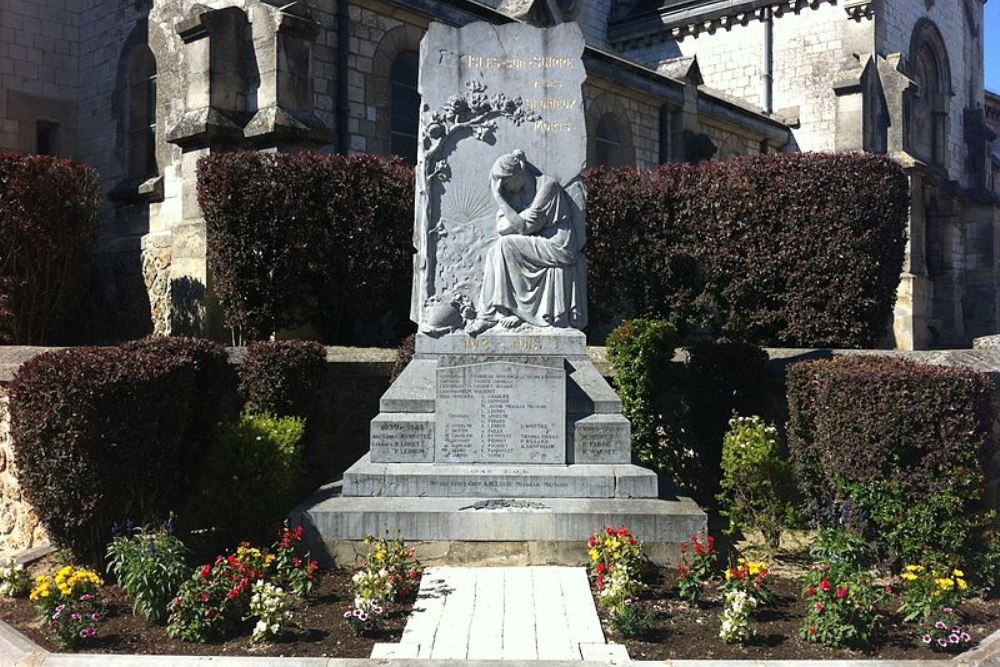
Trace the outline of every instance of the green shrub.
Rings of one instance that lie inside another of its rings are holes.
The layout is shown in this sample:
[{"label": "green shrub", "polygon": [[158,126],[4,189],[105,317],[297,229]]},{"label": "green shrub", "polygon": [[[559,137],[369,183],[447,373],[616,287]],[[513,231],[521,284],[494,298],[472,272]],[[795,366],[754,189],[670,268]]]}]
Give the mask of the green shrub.
[{"label": "green shrub", "polygon": [[721,507],[720,513],[730,520],[730,532],[760,532],[764,537],[768,548],[774,550],[779,547],[782,529],[790,523],[794,512],[795,484],[791,464],[780,454],[777,429],[756,416],[747,418],[735,416],[729,421],[730,427],[724,438],[722,453],[722,490],[718,497]]},{"label": "green shrub", "polygon": [[988,508],[983,466],[989,434],[989,377],[970,370],[923,365],[889,357],[857,356],[796,364],[788,373],[789,447],[814,519],[823,526],[836,527],[847,510],[882,557],[897,562],[975,569],[989,552],[987,538],[992,515]]},{"label": "green shrub", "polygon": [[800,639],[838,648],[846,647],[865,649],[870,647],[881,620],[878,609],[885,597],[883,589],[875,584],[870,575],[864,572],[832,567],[825,563],[817,563],[807,576],[803,596],[806,612],[800,631]]},{"label": "green shrub", "polygon": [[678,341],[677,328],[665,321],[638,319],[625,322],[609,335],[607,343],[608,358],[612,365],[615,385],[622,400],[624,415],[630,420],[632,427],[632,456],[645,464],[671,474],[676,479],[684,479],[685,463],[675,444],[667,440],[663,427],[663,404],[670,401],[663,393],[668,384],[664,380],[666,371],[671,364]]},{"label": "green shrub", "polygon": [[281,520],[295,502],[298,476],[301,472],[302,442],[305,430],[305,420],[294,417],[277,417],[271,414],[245,411],[237,422],[224,425],[206,460],[203,487],[207,492],[206,504],[207,516],[218,530],[231,534],[239,540],[256,538],[272,533],[271,528]]},{"label": "green shrub", "polygon": [[139,530],[130,535],[121,535],[113,538],[108,547],[108,569],[117,579],[120,586],[133,601],[133,612],[153,622],[161,622],[167,618],[169,604],[191,572],[186,562],[187,549],[179,539],[166,530]]},{"label": "green shrub", "polygon": [[99,562],[111,537],[113,523],[125,516],[144,522],[156,521],[190,502],[206,441],[218,419],[226,419],[236,386],[226,386],[226,349],[206,341],[175,339],[171,342],[148,341],[115,348],[76,348],[45,353],[22,365],[10,389],[11,428],[19,477],[25,495],[54,541],[92,563]]}]

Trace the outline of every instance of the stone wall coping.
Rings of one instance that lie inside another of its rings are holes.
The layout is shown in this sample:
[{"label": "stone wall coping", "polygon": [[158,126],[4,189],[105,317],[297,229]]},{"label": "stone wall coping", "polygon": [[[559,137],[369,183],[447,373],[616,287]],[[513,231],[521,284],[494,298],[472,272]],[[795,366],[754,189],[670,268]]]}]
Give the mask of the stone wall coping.
[{"label": "stone wall coping", "polygon": [[[880,355],[908,359],[918,362],[939,365],[970,368],[981,372],[1000,375],[1000,349],[972,349],[907,351],[880,349],[782,348],[765,348],[776,372],[783,372],[788,366],[801,361],[829,358],[848,355]],[[371,348],[332,346],[327,348],[327,362],[344,370],[351,369],[356,373],[379,376],[390,376],[397,357],[397,350],[393,348]],[[44,352],[66,348],[19,346],[0,346],[0,384],[10,383],[22,364]],[[591,359],[603,375],[608,376],[611,372],[606,347],[592,346],[587,349]],[[233,363],[240,364],[245,356],[245,348],[231,348],[230,356]],[[688,359],[688,352],[679,348],[674,358],[674,363],[685,363]]]}]

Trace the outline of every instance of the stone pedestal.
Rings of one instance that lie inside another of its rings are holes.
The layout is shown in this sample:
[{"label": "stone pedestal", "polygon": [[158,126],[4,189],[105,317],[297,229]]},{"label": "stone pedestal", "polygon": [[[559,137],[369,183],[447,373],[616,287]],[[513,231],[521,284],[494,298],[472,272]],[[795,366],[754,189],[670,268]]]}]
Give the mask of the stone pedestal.
[{"label": "stone pedestal", "polygon": [[525,334],[493,330],[476,338],[458,332],[437,339],[419,334],[414,359],[381,399],[381,413],[371,423],[371,451],[346,472],[341,484],[325,489],[298,512],[305,525],[312,527],[334,560],[352,559],[357,545],[368,534],[419,543],[424,558],[466,562],[576,563],[585,557],[584,543],[590,533],[606,525],[626,525],[649,545],[654,559],[668,562],[681,544],[705,524],[705,514],[689,499],[659,500],[656,474],[631,463],[630,424],[621,413],[621,401],[587,357],[584,334],[574,330],[538,329]]}]

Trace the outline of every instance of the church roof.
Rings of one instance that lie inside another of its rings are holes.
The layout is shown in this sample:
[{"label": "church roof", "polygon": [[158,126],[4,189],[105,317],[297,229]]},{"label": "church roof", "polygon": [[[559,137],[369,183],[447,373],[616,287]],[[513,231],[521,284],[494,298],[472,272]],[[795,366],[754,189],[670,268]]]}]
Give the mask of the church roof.
[{"label": "church roof", "polygon": [[745,25],[751,21],[763,18],[766,9],[771,9],[777,17],[788,11],[798,12],[823,2],[837,2],[835,0],[716,0],[634,0],[629,7],[611,22],[608,35],[611,42],[618,44],[644,40],[656,37],[663,39],[679,39],[705,31],[713,32],[719,28],[729,29],[736,25]]}]

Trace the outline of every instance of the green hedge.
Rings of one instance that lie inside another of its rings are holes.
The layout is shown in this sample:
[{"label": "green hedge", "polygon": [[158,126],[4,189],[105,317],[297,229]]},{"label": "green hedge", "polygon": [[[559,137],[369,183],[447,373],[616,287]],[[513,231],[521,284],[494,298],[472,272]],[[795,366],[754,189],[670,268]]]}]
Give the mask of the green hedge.
[{"label": "green hedge", "polygon": [[787,392],[790,416],[788,428],[789,445],[804,491],[811,501],[811,515],[822,525],[852,524],[878,546],[883,556],[897,563],[932,563],[969,567],[981,561],[990,522],[983,469],[989,441],[989,377],[970,370],[917,364],[906,360],[879,356],[853,356],[795,364],[788,373]]},{"label": "green hedge", "polygon": [[873,347],[887,335],[904,255],[909,198],[908,181],[900,167],[888,158],[861,154],[799,154],[759,156],[693,165],[667,165],[652,171],[594,171],[587,174],[591,321],[599,327],[622,317],[653,317],[703,328],[715,336],[762,346],[821,347]]}]

